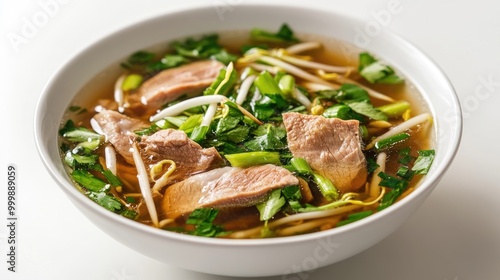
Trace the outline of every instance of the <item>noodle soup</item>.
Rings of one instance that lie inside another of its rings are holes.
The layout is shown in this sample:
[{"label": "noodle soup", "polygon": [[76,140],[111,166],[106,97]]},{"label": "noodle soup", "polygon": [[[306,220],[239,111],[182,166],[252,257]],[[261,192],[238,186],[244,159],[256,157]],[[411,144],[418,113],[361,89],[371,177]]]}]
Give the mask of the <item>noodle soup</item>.
[{"label": "noodle soup", "polygon": [[431,166],[434,155],[430,139],[431,116],[413,86],[380,58],[341,42],[308,34],[296,35],[286,24],[276,32],[258,29],[228,33],[203,35],[171,42],[167,50],[152,49],[135,53],[107,69],[87,84],[77,96],[64,118],[60,132],[61,156],[76,187],[102,207],[135,221],[165,230],[207,237],[230,238],[262,238],[294,235],[336,228],[382,211],[412,191]]}]

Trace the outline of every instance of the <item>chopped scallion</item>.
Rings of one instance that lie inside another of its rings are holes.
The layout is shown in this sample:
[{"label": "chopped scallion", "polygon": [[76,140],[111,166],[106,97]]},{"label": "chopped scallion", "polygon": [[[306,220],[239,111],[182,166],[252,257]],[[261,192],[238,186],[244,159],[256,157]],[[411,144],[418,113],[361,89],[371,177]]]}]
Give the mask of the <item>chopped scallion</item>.
[{"label": "chopped scallion", "polygon": [[238,167],[247,167],[264,164],[269,164],[267,163],[278,165],[280,164],[280,156],[279,152],[257,151],[253,152],[249,152],[234,154],[225,155],[226,159],[230,162],[231,166]]},{"label": "chopped scallion", "polygon": [[378,150],[382,150],[392,146],[393,145],[403,141],[409,138],[411,136],[407,133],[402,133],[383,139],[382,139],[376,142],[374,147]]}]

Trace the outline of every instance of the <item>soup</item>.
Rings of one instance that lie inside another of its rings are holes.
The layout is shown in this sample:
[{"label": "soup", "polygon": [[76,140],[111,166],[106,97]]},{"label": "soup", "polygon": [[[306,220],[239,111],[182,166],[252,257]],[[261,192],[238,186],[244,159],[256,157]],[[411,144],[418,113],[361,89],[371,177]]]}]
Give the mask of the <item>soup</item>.
[{"label": "soup", "polygon": [[256,28],[251,31],[193,37],[171,43],[169,49],[161,52],[139,51],[122,61],[120,71],[108,69],[87,85],[69,107],[60,131],[61,155],[70,176],[79,190],[102,207],[132,220],[164,230],[207,237],[230,238],[260,238],[286,236],[326,230],[342,226],[382,211],[410,193],[430,168],[435,153],[431,148],[431,117],[414,88],[395,70],[372,54],[333,40],[305,34],[298,37],[285,23],[276,33]]}]

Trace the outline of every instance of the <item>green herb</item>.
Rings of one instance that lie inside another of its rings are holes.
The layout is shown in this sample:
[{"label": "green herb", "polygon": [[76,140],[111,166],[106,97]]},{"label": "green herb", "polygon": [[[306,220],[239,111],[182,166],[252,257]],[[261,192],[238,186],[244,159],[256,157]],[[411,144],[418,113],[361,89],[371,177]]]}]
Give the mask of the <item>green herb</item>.
[{"label": "green herb", "polygon": [[123,82],[121,88],[123,89],[121,90],[128,91],[133,90],[139,87],[141,84],[143,80],[143,78],[141,75],[135,74],[131,74],[127,75]]},{"label": "green herb", "polygon": [[375,108],[373,106],[369,101],[344,101],[344,103],[348,105],[353,111],[359,114],[364,115],[372,119],[377,120],[388,120],[387,115]]},{"label": "green herb", "polygon": [[283,24],[278,31],[279,32],[273,33],[262,29],[256,28],[252,29],[250,33],[251,39],[258,41],[279,43],[280,42],[296,42],[300,41],[294,36],[293,30],[286,24]]},{"label": "green herb", "polygon": [[271,163],[270,164],[280,165],[280,156],[279,152],[256,151],[254,152],[249,152],[234,154],[229,154],[224,157],[230,162],[231,166],[238,167],[248,167],[258,165]]},{"label": "green herb", "polygon": [[394,73],[396,72],[389,66],[377,60],[373,56],[366,52],[362,52],[359,56],[359,65],[358,69],[360,74],[368,81],[371,83],[392,84],[399,84],[405,81]]},{"label": "green herb", "polygon": [[313,172],[311,168],[305,159],[301,158],[295,158],[295,157],[290,160],[290,162],[291,164],[296,171],[298,173],[303,176],[307,176],[312,175]]},{"label": "green herb", "polygon": [[187,233],[198,236],[211,237],[215,237],[225,233],[222,227],[213,224],[214,221],[219,213],[219,209],[209,208],[200,208],[194,210],[189,216],[185,224],[191,225],[195,225],[195,230]]},{"label": "green herb", "polygon": [[407,188],[409,184],[407,180],[394,177],[389,175],[384,172],[381,172],[377,175],[382,179],[379,185],[386,187],[391,188],[391,190],[383,196],[379,205],[378,210],[384,209],[393,204],[399,197]]},{"label": "green herb", "polygon": [[[217,77],[208,88],[204,91],[203,95],[211,95],[216,94],[223,95],[227,95],[228,93],[234,86],[238,80],[238,73],[233,68],[229,69],[228,68],[224,68],[219,71],[219,73]],[[227,71],[231,71],[228,75]]]},{"label": "green herb", "polygon": [[97,178],[89,172],[84,170],[75,170],[71,173],[71,177],[79,184],[83,187],[91,191],[95,192],[99,192],[105,188],[107,184],[107,183]]},{"label": "green herb", "polygon": [[113,174],[110,170],[102,170],[101,172],[109,183],[113,186],[115,187],[118,186],[122,186],[123,184],[117,176]]},{"label": "green herb", "polygon": [[339,198],[339,194],[337,189],[336,188],[330,180],[316,173],[313,173],[313,179],[321,193],[326,199],[331,200],[336,200]]},{"label": "green herb", "polygon": [[406,165],[410,163],[414,158],[410,153],[411,153],[411,149],[410,147],[407,147],[400,149],[398,153],[398,162],[401,164]]},{"label": "green herb", "polygon": [[228,131],[237,127],[243,119],[243,118],[242,114],[233,116],[229,115],[225,117],[220,119],[217,123],[215,133],[218,137],[219,136]]},{"label": "green herb", "polygon": [[415,172],[415,174],[420,174],[424,175],[427,174],[433,162],[435,155],[435,151],[433,150],[420,150],[422,151],[418,151],[418,156],[411,170]]},{"label": "green herb", "polygon": [[278,83],[281,90],[284,94],[291,94],[291,93],[295,87],[295,78],[291,75],[285,74],[287,75],[284,75],[280,78]]},{"label": "green herb", "polygon": [[74,153],[70,151],[65,152],[65,156],[64,160],[68,165],[69,166],[73,168],[77,168],[77,166],[94,164],[97,162],[98,156],[93,154],[89,155],[81,155]]},{"label": "green herb", "polygon": [[371,173],[375,171],[379,166],[374,158],[370,157],[368,157],[366,158],[367,162],[367,169],[368,173]]},{"label": "green herb", "polygon": [[400,177],[408,180],[413,176],[414,172],[413,172],[408,168],[409,167],[404,165],[399,167],[396,173],[396,175]]},{"label": "green herb", "polygon": [[258,127],[252,134],[258,135],[257,137],[244,143],[244,146],[251,151],[280,150],[286,148],[286,132],[284,128],[280,127],[276,127],[270,124],[265,124]]},{"label": "green herb", "polygon": [[180,66],[189,62],[191,61],[181,55],[171,54],[166,54],[160,61],[152,62],[147,65],[145,71],[151,74],[152,74],[163,70]]},{"label": "green herb", "polygon": [[298,212],[298,209],[302,208],[300,201],[302,197],[300,186],[296,185],[294,186],[288,186],[282,189],[282,194],[288,203],[290,207],[294,212]]},{"label": "green herb", "polygon": [[410,134],[406,133],[403,132],[387,138],[383,139],[380,140],[375,143],[375,148],[379,151],[385,149],[403,141],[409,138],[410,138]]},{"label": "green herb", "polygon": [[155,123],[163,129],[164,129],[175,127],[180,128],[182,125],[188,118],[187,116],[177,116],[175,117],[167,117],[163,119],[165,120],[161,120]]},{"label": "green herb", "polygon": [[281,189],[275,189],[277,190],[272,190],[267,200],[263,202],[256,204],[257,209],[259,210],[260,216],[260,220],[263,221],[267,221],[271,219],[283,206],[286,202],[285,198],[281,196]]},{"label": "green herb", "polygon": [[122,204],[114,197],[105,193],[106,192],[90,192],[88,195],[89,199],[90,198],[100,205],[109,210],[115,212],[122,209]]},{"label": "green herb", "polygon": [[199,114],[189,116],[187,120],[183,122],[181,126],[179,126],[179,129],[182,130],[187,133],[191,133],[195,128],[195,127],[200,126],[201,123],[203,118],[203,115]]},{"label": "green herb", "polygon": [[77,113],[77,115],[87,112],[87,109],[83,107],[77,106],[70,106],[68,109],[70,112]]},{"label": "green herb", "polygon": [[67,140],[71,142],[79,143],[78,145],[91,150],[97,148],[100,144],[103,138],[103,136],[91,131],[84,127],[76,127],[72,121],[68,120],[63,128],[59,129],[59,134]]},{"label": "green herb", "polygon": [[199,142],[205,139],[206,135],[209,130],[209,127],[207,126],[198,126],[194,128],[189,138],[196,142]]},{"label": "green herb", "polygon": [[355,213],[348,215],[346,219],[341,221],[337,223],[337,227],[345,225],[362,219],[367,217],[373,214],[373,210],[366,210],[368,211],[364,211]]},{"label": "green herb", "polygon": [[399,117],[408,110],[410,109],[410,105],[408,102],[404,101],[397,101],[399,102],[392,103],[378,107],[377,109],[386,114],[389,118]]},{"label": "green herb", "polygon": [[279,85],[269,72],[265,71],[264,71],[255,79],[254,83],[262,94],[283,94]]},{"label": "green herb", "polygon": [[130,219],[135,220],[135,219],[138,215],[138,213],[136,211],[128,209],[126,209],[120,213],[123,216]]},{"label": "green herb", "polygon": [[411,169],[407,166],[415,158],[411,156],[411,149],[408,147],[404,147],[398,153],[398,160],[401,165],[396,172],[397,177],[388,174],[384,172],[381,172],[377,175],[382,179],[379,185],[392,189],[387,193],[385,194],[380,203],[378,209],[381,210],[393,204],[408,187],[409,184],[414,175],[419,174],[427,174],[428,171],[432,164],[435,153],[435,150],[424,150],[418,151],[418,156]]},{"label": "green herb", "polygon": [[222,50],[217,53],[213,54],[210,58],[218,61],[222,63],[227,65],[228,64],[231,62],[235,62],[238,58],[238,56],[230,53],[225,50]]},{"label": "green herb", "polygon": [[228,60],[233,61],[237,58],[231,55],[219,45],[218,40],[218,34],[210,34],[212,35],[207,35],[200,38],[199,39],[189,38],[182,42],[174,42],[172,46],[178,55],[181,55],[188,58],[201,59],[205,59],[211,57],[220,61],[223,63],[227,64]]},{"label": "green herb", "polygon": [[302,197],[300,189],[301,188],[297,185],[293,186],[288,186],[282,189],[282,193],[286,200],[293,200],[298,201],[303,198]]},{"label": "green herb", "polygon": [[134,53],[127,59],[126,65],[146,64],[153,61],[155,54],[150,52],[144,51],[138,51]]},{"label": "green herb", "polygon": [[359,115],[353,115],[352,117],[361,121],[359,117],[361,115],[368,117],[375,120],[386,120],[388,119],[387,115],[374,107],[371,103],[370,98],[368,92],[364,89],[356,85],[350,84],[344,84],[337,90],[324,90],[317,93],[324,98],[337,100],[336,101],[349,107],[353,111]]},{"label": "green herb", "polygon": [[379,184],[381,186],[387,187],[393,189],[404,189],[408,186],[408,182],[406,180],[397,178],[388,174],[384,172],[379,172],[378,175],[382,180]]},{"label": "green herb", "polygon": [[355,119],[360,121],[364,121],[364,117],[361,115],[355,112],[348,106],[344,104],[336,104],[332,106],[331,106],[324,110],[323,115],[324,117],[329,118],[338,118],[344,120],[348,120]]},{"label": "green herb", "polygon": [[136,130],[135,129],[134,133],[139,136],[144,136],[151,135],[158,131],[161,128],[155,123],[153,123],[148,127],[142,129]]},{"label": "green herb", "polygon": [[135,203],[137,202],[136,198],[135,198],[131,196],[126,196],[125,199],[126,202],[129,203]]}]

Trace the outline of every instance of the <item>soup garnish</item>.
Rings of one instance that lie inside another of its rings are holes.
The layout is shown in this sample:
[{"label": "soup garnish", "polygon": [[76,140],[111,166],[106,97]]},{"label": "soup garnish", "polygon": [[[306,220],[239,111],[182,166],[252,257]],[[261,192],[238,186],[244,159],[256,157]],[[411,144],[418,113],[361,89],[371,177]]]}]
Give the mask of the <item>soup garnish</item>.
[{"label": "soup garnish", "polygon": [[133,220],[165,230],[201,236],[227,238],[256,238],[286,236],[331,229],[362,219],[388,207],[412,191],[431,166],[435,152],[430,147],[431,115],[425,111],[425,107],[412,100],[407,83],[393,68],[368,52],[360,51],[357,67],[350,61],[333,62],[322,41],[301,41],[285,23],[276,33],[256,28],[250,31],[249,39],[238,47],[221,45],[218,35],[206,35],[199,38],[190,38],[172,43],[169,51],[161,55],[147,51],[137,51],[121,64],[123,72],[114,83],[114,88],[105,88],[106,93],[92,103],[93,108],[76,104],[71,106],[60,132],[62,158],[76,187],[102,207]]}]

